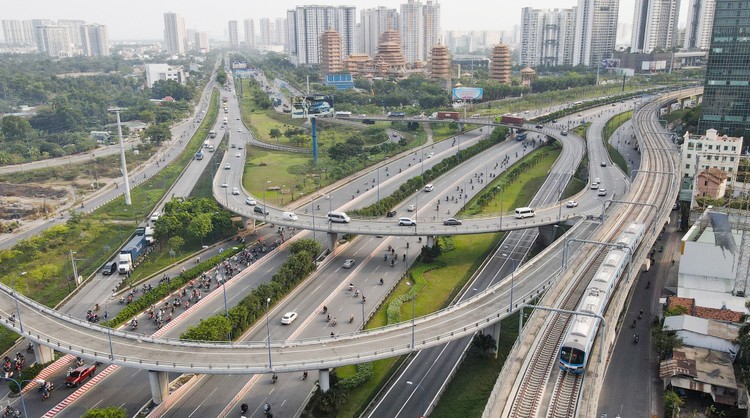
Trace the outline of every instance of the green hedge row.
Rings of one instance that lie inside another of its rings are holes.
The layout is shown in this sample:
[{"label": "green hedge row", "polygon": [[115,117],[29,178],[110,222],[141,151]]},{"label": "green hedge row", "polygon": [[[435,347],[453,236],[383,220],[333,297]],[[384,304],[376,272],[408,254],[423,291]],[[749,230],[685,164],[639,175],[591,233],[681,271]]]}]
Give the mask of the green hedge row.
[{"label": "green hedge row", "polygon": [[320,243],[314,240],[307,239],[293,242],[290,246],[291,254],[273,276],[270,282],[261,284],[254,289],[234,307],[229,310],[229,320],[222,314],[218,314],[203,320],[197,325],[190,327],[179,338],[187,340],[216,341],[226,341],[228,336],[236,338],[258,319],[262,318],[267,308],[266,301],[269,296],[274,304],[281,299],[293,288],[316,269],[315,259],[321,250]]},{"label": "green hedge row", "polygon": [[495,132],[500,131],[500,133],[493,133],[490,138],[483,139],[474,145],[460,151],[455,155],[445,159],[430,169],[426,170],[422,176],[417,176],[410,179],[405,183],[395,192],[372,205],[348,213],[360,216],[383,216],[390,210],[399,203],[403,201],[417,190],[419,190],[426,184],[451,170],[466,160],[495,145],[503,141],[509,132],[508,128],[502,127],[496,127]]},{"label": "green hedge row", "polygon": [[340,389],[348,390],[352,390],[362,385],[372,378],[373,374],[373,363],[371,362],[356,364],[356,373],[349,377],[339,380],[338,385]]},{"label": "green hedge row", "polygon": [[170,279],[170,283],[163,283],[154,288],[150,291],[126,306],[115,316],[109,321],[101,324],[115,327],[128,321],[152,305],[171,294],[185,285],[191,280],[197,278],[202,274],[242,250],[244,246],[240,245],[231,247],[231,248],[213,257],[198,264],[175,277]]}]

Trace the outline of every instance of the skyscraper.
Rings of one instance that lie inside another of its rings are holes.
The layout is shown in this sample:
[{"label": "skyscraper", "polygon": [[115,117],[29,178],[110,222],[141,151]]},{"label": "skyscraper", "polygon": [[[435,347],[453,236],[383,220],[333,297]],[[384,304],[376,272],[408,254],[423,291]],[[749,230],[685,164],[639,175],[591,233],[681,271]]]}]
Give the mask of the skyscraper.
[{"label": "skyscraper", "polygon": [[68,28],[70,41],[75,47],[80,48],[82,45],[81,33],[82,34],[81,28],[85,25],[85,21],[81,20],[76,20],[62,19],[57,21],[57,25],[62,26]]},{"label": "skyscraper", "polygon": [[535,9],[527,7],[522,9],[520,64],[531,66],[547,66],[568,65],[572,64],[575,27],[575,9]]},{"label": "skyscraper", "polygon": [[255,27],[253,19],[244,19],[244,35],[247,46],[254,48],[256,45],[255,31]]},{"label": "skyscraper", "polygon": [[440,27],[440,5],[429,0],[424,5],[418,0],[409,0],[406,4],[401,4],[400,13],[399,30],[401,34],[404,54],[407,63],[413,63],[419,61],[426,61],[429,57],[432,46],[439,44],[441,32]]},{"label": "skyscraper", "polygon": [[677,45],[677,25],[679,16],[680,0],[636,0],[633,22],[633,28],[631,46],[632,52],[637,52],[650,53],[656,48],[667,50]]},{"label": "skyscraper", "polygon": [[422,12],[422,6],[420,2],[415,0],[409,0],[407,4],[400,5],[400,14],[399,31],[401,35],[403,52],[407,63],[411,63],[425,60],[425,42],[423,33],[424,27]]},{"label": "skyscraper", "polygon": [[32,23],[28,20],[3,20],[2,22],[4,38],[6,44],[15,45],[34,45],[34,39]]},{"label": "skyscraper", "polygon": [[271,23],[269,18],[261,18],[259,23],[260,29],[260,44],[266,46],[271,45]]},{"label": "skyscraper", "polygon": [[373,58],[377,52],[380,37],[387,29],[399,30],[399,18],[397,10],[388,8],[382,6],[377,8],[367,9],[362,10],[360,14],[359,50]]},{"label": "skyscraper", "polygon": [[750,129],[750,84],[747,73],[747,64],[750,60],[750,42],[746,41],[750,28],[750,22],[747,17],[750,7],[750,0],[716,0],[711,42],[709,50],[704,87],[704,94],[701,117],[699,121],[698,132],[703,132],[711,128],[718,130],[722,134],[733,136],[747,136],[746,129]]},{"label": "skyscraper", "polygon": [[687,50],[708,50],[711,40],[711,31],[713,23],[716,3],[716,0],[690,0],[688,8],[685,42],[683,48]]},{"label": "skyscraper", "polygon": [[274,45],[286,45],[286,23],[284,18],[275,18],[273,28],[271,39]]},{"label": "skyscraper", "polygon": [[288,48],[292,61],[297,65],[320,64],[320,55],[319,40],[321,35],[328,29],[333,29],[341,35],[342,56],[346,57],[356,51],[356,9],[352,6],[299,6],[295,9],[287,11],[287,24],[289,29],[288,38]]},{"label": "skyscraper", "polygon": [[65,58],[73,56],[72,45],[69,34],[69,28],[65,26],[53,25],[46,25],[37,27],[40,53],[41,52],[51,57],[60,58]]},{"label": "skyscraper", "polygon": [[228,23],[228,30],[229,44],[230,48],[239,48],[239,39],[238,22],[235,20],[230,20]]},{"label": "skyscraper", "polygon": [[207,53],[210,51],[209,46],[208,37],[208,33],[204,31],[197,31],[195,34],[194,45],[195,43],[195,49],[201,53]]},{"label": "skyscraper", "polygon": [[93,24],[88,25],[83,25],[81,28],[81,39],[83,55],[93,57],[109,56],[110,55],[108,34],[107,27],[103,25]]},{"label": "skyscraper", "polygon": [[185,55],[187,48],[187,43],[184,19],[182,16],[172,12],[164,13],[164,20],[165,24],[164,35],[165,43],[167,52],[177,55]]},{"label": "skyscraper", "polygon": [[578,5],[576,9],[576,19],[574,45],[573,65],[584,65],[592,67],[600,64],[602,59],[611,58],[615,48],[618,22],[619,0],[578,0]]}]

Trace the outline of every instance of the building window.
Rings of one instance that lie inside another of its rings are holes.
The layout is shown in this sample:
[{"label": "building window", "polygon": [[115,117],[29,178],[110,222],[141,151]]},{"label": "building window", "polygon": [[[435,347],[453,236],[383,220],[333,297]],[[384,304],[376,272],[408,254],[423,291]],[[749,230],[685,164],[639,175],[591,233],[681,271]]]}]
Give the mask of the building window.
[{"label": "building window", "polygon": [[686,164],[685,167],[686,171],[688,169],[690,169],[690,164]]}]

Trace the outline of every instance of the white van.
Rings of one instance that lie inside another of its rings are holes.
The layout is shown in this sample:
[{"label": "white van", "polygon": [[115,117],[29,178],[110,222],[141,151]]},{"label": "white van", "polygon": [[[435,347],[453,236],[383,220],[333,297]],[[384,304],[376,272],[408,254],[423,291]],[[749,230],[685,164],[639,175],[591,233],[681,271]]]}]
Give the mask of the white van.
[{"label": "white van", "polygon": [[432,184],[427,184],[426,186],[425,184],[424,191],[426,192],[430,192],[434,190],[434,185]]},{"label": "white van", "polygon": [[529,207],[522,207],[520,208],[516,208],[515,211],[515,217],[518,219],[522,219],[528,217],[533,217],[535,214],[533,209]]},{"label": "white van", "polygon": [[349,223],[351,219],[350,218],[346,213],[342,212],[338,212],[332,211],[327,214],[328,220],[329,222],[344,223]]},{"label": "white van", "polygon": [[295,213],[291,212],[283,212],[282,215],[282,219],[288,221],[296,221],[298,220],[298,216]]}]

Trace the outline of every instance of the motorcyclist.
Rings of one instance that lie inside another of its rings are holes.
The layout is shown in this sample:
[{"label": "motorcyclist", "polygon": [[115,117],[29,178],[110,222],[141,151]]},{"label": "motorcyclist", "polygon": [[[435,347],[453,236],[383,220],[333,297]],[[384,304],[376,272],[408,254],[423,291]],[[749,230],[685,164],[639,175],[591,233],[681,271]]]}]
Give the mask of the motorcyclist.
[{"label": "motorcyclist", "polygon": [[323,313],[326,314],[328,309],[327,306],[324,305],[323,308]]},{"label": "motorcyclist", "polygon": [[273,373],[272,378],[272,382],[275,383],[278,379],[278,375],[275,373]]},{"label": "motorcyclist", "polygon": [[76,360],[76,366],[79,367],[83,366],[84,364],[84,362],[82,358],[81,357],[77,357]]},{"label": "motorcyclist", "polygon": [[271,408],[270,404],[269,403],[265,403],[263,407],[263,410],[265,413],[270,412]]},{"label": "motorcyclist", "polygon": [[302,380],[305,380],[308,376],[308,372],[306,371],[303,372]]}]

